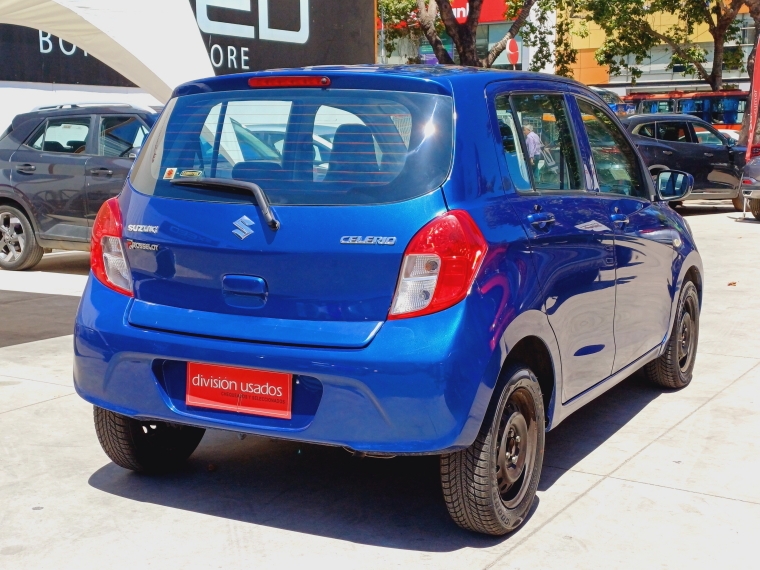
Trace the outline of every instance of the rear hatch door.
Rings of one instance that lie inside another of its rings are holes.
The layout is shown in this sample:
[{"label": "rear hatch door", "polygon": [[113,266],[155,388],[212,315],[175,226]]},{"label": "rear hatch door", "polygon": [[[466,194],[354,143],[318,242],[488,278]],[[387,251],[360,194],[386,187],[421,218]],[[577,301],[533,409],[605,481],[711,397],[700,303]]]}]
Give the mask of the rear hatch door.
[{"label": "rear hatch door", "polygon": [[[135,301],[128,317],[132,325],[215,337],[300,345],[354,347],[366,346],[386,318],[393,296],[405,246],[419,228],[446,209],[440,187],[448,176],[453,152],[452,102],[448,96],[384,91],[314,89],[270,89],[195,94],[172,100],[142,150],[129,180],[131,191],[122,198],[127,255],[133,277]],[[250,189],[251,183],[263,189],[263,204]],[[269,209],[275,222],[264,214]]]}]

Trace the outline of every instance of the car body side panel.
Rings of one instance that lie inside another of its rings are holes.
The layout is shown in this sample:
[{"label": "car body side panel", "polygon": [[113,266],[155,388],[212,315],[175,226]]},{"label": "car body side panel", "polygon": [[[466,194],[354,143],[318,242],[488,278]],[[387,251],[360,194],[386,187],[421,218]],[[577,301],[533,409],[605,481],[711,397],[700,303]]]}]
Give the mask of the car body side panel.
[{"label": "car body side panel", "polygon": [[675,257],[674,244],[679,235],[669,215],[670,209],[666,203],[652,203],[646,200],[623,196],[603,195],[603,199],[611,214],[613,210],[628,217],[628,223],[615,228],[616,280],[615,340],[617,347],[613,372],[621,370],[661,343],[669,325],[669,313],[675,294],[674,285],[673,262]]}]

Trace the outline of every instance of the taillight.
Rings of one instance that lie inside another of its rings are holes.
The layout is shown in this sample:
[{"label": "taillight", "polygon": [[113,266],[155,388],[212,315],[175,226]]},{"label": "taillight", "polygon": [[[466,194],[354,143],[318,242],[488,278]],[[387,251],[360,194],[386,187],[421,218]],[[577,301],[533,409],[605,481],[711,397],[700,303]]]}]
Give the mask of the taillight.
[{"label": "taillight", "polygon": [[435,219],[422,228],[412,239],[406,249],[397,286],[388,319],[399,319],[431,314],[451,307],[466,297],[481,265],[487,250],[487,243],[473,219],[463,210],[453,210]]},{"label": "taillight", "polygon": [[757,183],[757,180],[753,178],[748,177],[744,177],[742,180],[742,184],[747,185],[753,185]]},{"label": "taillight", "polygon": [[122,244],[122,237],[123,227],[121,213],[117,198],[111,198],[104,203],[98,213],[93,226],[91,241],[91,269],[96,278],[106,286],[118,292],[133,297],[131,273]]}]

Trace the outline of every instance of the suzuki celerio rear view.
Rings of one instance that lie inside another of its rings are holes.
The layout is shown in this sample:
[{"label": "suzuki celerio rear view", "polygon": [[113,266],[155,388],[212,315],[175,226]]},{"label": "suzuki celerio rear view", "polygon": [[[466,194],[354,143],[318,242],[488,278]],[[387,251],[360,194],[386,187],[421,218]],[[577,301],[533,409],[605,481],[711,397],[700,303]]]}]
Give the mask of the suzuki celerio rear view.
[{"label": "suzuki celerio rear view", "polygon": [[641,367],[660,385],[678,388],[689,384],[696,352],[703,267],[686,224],[665,202],[687,196],[694,181],[687,173],[664,171],[654,184],[626,133],[598,96],[575,82],[533,74],[443,68],[367,66],[267,72],[205,79],[178,87],[143,146],[121,194],[103,204],[92,229],[92,272],[76,319],[74,380],[79,394],[95,406],[95,426],[103,449],[117,465],[150,474],[177,468],[192,454],[208,428],[343,447],[352,452],[375,455],[440,454],[443,497],[457,525],[488,534],[504,534],[520,526],[532,505],[541,472],[545,430]]}]

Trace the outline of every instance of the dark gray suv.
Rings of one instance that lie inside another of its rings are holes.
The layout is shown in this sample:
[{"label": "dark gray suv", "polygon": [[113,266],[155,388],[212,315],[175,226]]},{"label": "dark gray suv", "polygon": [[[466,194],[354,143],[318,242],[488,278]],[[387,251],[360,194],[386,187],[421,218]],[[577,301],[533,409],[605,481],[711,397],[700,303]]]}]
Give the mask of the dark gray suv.
[{"label": "dark gray suv", "polygon": [[29,113],[18,115],[0,138],[0,268],[8,270],[29,269],[38,263],[45,252],[55,249],[88,251],[92,223],[102,203],[119,193],[132,163],[157,117],[154,110],[126,105],[63,105],[41,108]]}]

